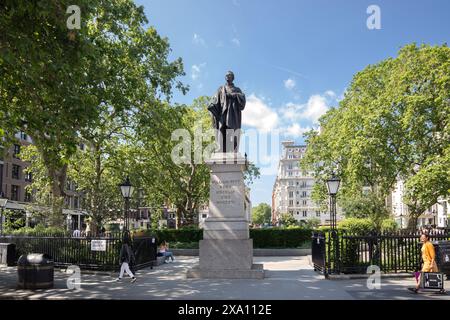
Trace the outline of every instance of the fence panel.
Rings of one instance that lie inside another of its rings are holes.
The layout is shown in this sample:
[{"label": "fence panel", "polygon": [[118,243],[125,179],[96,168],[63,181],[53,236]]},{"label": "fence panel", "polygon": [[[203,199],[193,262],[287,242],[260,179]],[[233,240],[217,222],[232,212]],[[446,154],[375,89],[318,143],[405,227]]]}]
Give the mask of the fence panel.
[{"label": "fence panel", "polygon": [[[333,241],[331,232],[322,234],[314,233],[312,240],[312,259],[315,269],[324,273],[365,274],[368,266],[373,265],[380,267],[380,270],[385,273],[408,273],[416,271],[420,269],[421,257],[420,233],[397,232],[393,233],[368,234],[364,235],[345,232],[341,230],[338,233],[338,241]],[[435,241],[450,240],[450,233],[443,231],[430,233],[430,240]],[[338,250],[338,258],[334,261],[335,250]]]},{"label": "fence panel", "polygon": [[[119,270],[119,257],[122,244],[122,237],[119,233],[106,237],[86,237],[53,236],[39,235],[35,236],[13,235],[5,235],[0,238],[0,243],[12,243],[16,244],[16,252],[17,258],[24,254],[35,253],[45,253],[51,256],[56,267],[65,267],[71,265],[78,265],[81,269],[104,270]],[[132,239],[132,248],[136,258],[135,270],[155,265],[156,257],[156,243],[155,238],[148,237],[142,238],[137,237]],[[106,242],[106,251],[91,251],[92,241],[101,240]]]}]

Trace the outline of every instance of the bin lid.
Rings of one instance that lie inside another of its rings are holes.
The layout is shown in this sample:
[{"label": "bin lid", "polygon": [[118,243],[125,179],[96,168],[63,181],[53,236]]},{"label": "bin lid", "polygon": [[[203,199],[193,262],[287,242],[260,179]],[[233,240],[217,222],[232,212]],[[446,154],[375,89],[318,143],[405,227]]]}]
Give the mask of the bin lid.
[{"label": "bin lid", "polygon": [[18,265],[26,265],[39,264],[43,264],[52,263],[53,262],[51,258],[48,254],[36,253],[33,253],[29,254],[21,255],[19,259],[18,260]]}]

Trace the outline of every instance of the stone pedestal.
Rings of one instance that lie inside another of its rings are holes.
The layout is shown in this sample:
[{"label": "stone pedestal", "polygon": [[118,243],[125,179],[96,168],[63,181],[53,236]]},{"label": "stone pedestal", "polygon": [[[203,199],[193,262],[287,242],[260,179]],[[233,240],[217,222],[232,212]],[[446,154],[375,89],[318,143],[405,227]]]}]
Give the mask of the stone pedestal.
[{"label": "stone pedestal", "polygon": [[203,238],[200,242],[199,259],[199,266],[188,270],[187,278],[221,278],[225,279],[238,278],[247,278],[260,279],[264,278],[263,265],[253,265],[253,241],[249,237],[249,223],[245,215],[244,203],[245,199],[245,188],[244,181],[245,159],[240,154],[226,153],[216,153],[206,162],[211,169],[209,215],[204,224]]}]

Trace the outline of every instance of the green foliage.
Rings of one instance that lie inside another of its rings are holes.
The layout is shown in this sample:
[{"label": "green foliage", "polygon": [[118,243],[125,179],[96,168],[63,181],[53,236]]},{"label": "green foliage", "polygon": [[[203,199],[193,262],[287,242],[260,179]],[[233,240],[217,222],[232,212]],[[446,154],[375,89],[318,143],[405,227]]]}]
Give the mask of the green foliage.
[{"label": "green foliage", "polygon": [[[250,229],[250,236],[253,240],[254,248],[303,248],[308,245],[311,238],[311,229],[296,227],[292,227],[288,228],[278,228],[256,229]],[[203,239],[203,230],[194,228],[182,228],[180,229],[148,230],[144,231],[146,236],[156,236],[158,245],[164,241],[169,242],[170,247],[177,248],[199,248],[194,244]]]},{"label": "green foliage", "polygon": [[158,245],[164,241],[171,243],[188,243],[197,242],[203,239],[203,230],[196,228],[190,228],[170,229],[166,229],[146,230],[144,234],[147,236],[153,236],[157,238]]},{"label": "green foliage", "polygon": [[63,228],[57,227],[47,227],[42,224],[39,224],[32,228],[28,227],[24,227],[17,229],[13,230],[11,229],[5,230],[5,234],[19,236],[19,235],[30,236],[40,236],[44,235],[49,236],[68,236],[69,234],[70,233]]},{"label": "green foliage", "polygon": [[367,234],[371,232],[376,232],[376,226],[372,220],[367,218],[363,219],[355,218],[346,218],[338,223],[338,227],[339,229],[347,231],[351,233],[360,234]]},{"label": "green foliage", "polygon": [[[49,2],[40,0],[25,3],[8,0],[0,3],[0,30],[8,30],[0,39],[1,55],[0,66],[0,127],[8,134],[7,141],[12,142],[14,133],[23,131],[32,138],[44,170],[39,169],[44,175],[40,181],[45,183],[45,187],[51,189],[51,199],[52,215],[48,222],[54,226],[63,224],[62,209],[69,162],[77,151],[81,136],[96,146],[104,147],[103,140],[108,140],[109,136],[105,134],[104,125],[111,125],[117,119],[127,119],[163,96],[170,99],[173,86],[185,93],[187,89],[176,78],[184,74],[181,58],[169,63],[170,46],[167,40],[160,37],[154,28],[145,27],[148,22],[143,9],[130,0],[92,1],[83,0],[76,2],[82,11],[81,29],[69,32],[66,25],[66,8],[73,3],[66,0]],[[89,192],[93,203],[91,207],[98,211],[97,206],[104,200],[94,191],[109,185],[98,178],[92,180]],[[93,216],[100,220],[102,215],[93,211]],[[84,164],[94,166],[99,162],[89,162]],[[81,176],[85,179],[90,175],[85,174]],[[93,152],[94,157],[100,153]]]},{"label": "green foliage", "polygon": [[301,248],[305,247],[305,243],[310,243],[312,231],[313,230],[299,227],[291,227],[289,228],[278,228],[256,229],[250,229],[250,236],[253,240],[254,248]]},{"label": "green foliage", "polygon": [[395,220],[391,219],[384,219],[381,224],[381,231],[384,232],[393,232],[398,230],[398,225]]},{"label": "green foliage", "polygon": [[25,216],[23,212],[22,211],[10,210],[5,210],[4,209],[3,214],[5,221],[3,227],[5,228],[5,232],[19,229],[25,226]]},{"label": "green foliage", "polygon": [[279,218],[279,222],[282,226],[286,227],[293,226],[298,226],[298,222],[291,213],[282,213]]},{"label": "green foliage", "polygon": [[321,220],[318,218],[311,218],[306,221],[305,226],[308,229],[317,229],[321,223]]},{"label": "green foliage", "polygon": [[339,107],[330,109],[319,121],[321,132],[313,131],[306,134],[306,140],[308,147],[305,157],[301,160],[301,166],[306,170],[313,170],[316,180],[315,194],[322,200],[326,199],[324,183],[334,170],[343,181],[339,193],[339,204],[353,197],[360,197],[363,187],[368,187],[380,199],[384,199],[391,191],[398,178],[405,180],[405,199],[412,219],[410,227],[415,227],[416,218],[425,210],[437,202],[438,197],[448,197],[450,190],[450,133],[447,124],[450,118],[450,49],[447,45],[439,46],[417,46],[414,44],[406,46],[399,51],[398,57],[389,59],[368,67],[355,75]]},{"label": "green foliage", "polygon": [[380,229],[382,221],[387,218],[389,214],[385,206],[385,201],[383,198],[379,198],[376,194],[372,192],[368,192],[363,194],[357,195],[351,198],[343,199],[340,203],[341,207],[345,213],[345,217],[350,218],[370,219],[375,225],[377,229]]},{"label": "green foliage", "polygon": [[268,204],[264,203],[262,203],[257,206],[252,208],[252,222],[255,224],[260,225],[271,222],[271,208]]}]

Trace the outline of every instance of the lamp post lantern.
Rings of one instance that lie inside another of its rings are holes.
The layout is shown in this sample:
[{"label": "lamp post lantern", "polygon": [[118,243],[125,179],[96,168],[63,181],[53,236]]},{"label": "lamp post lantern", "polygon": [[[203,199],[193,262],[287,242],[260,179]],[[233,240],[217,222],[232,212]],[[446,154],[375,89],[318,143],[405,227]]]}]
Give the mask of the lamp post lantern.
[{"label": "lamp post lantern", "polygon": [[333,176],[326,181],[326,182],[328,193],[330,197],[330,209],[331,227],[334,232],[336,229],[337,224],[336,217],[336,196],[338,192],[340,185],[340,179],[334,175]]},{"label": "lamp post lantern", "polygon": [[129,227],[129,223],[128,219],[129,213],[128,215],[129,207],[129,203],[130,199],[132,196],[134,191],[134,187],[132,186],[128,176],[127,175],[126,181],[121,184],[120,187],[123,196],[125,200],[124,221],[124,231],[128,231]]},{"label": "lamp post lantern", "polygon": [[1,208],[0,217],[0,236],[4,235],[3,234],[3,216],[4,210],[8,201],[8,199],[3,197],[3,193],[0,193],[0,210]]},{"label": "lamp post lantern", "polygon": [[328,193],[330,197],[330,208],[331,230],[331,235],[333,240],[334,256],[333,270],[339,274],[339,245],[338,236],[336,228],[337,227],[336,208],[336,196],[338,192],[340,185],[340,180],[337,176],[333,174],[331,178],[329,178],[326,182]]}]

